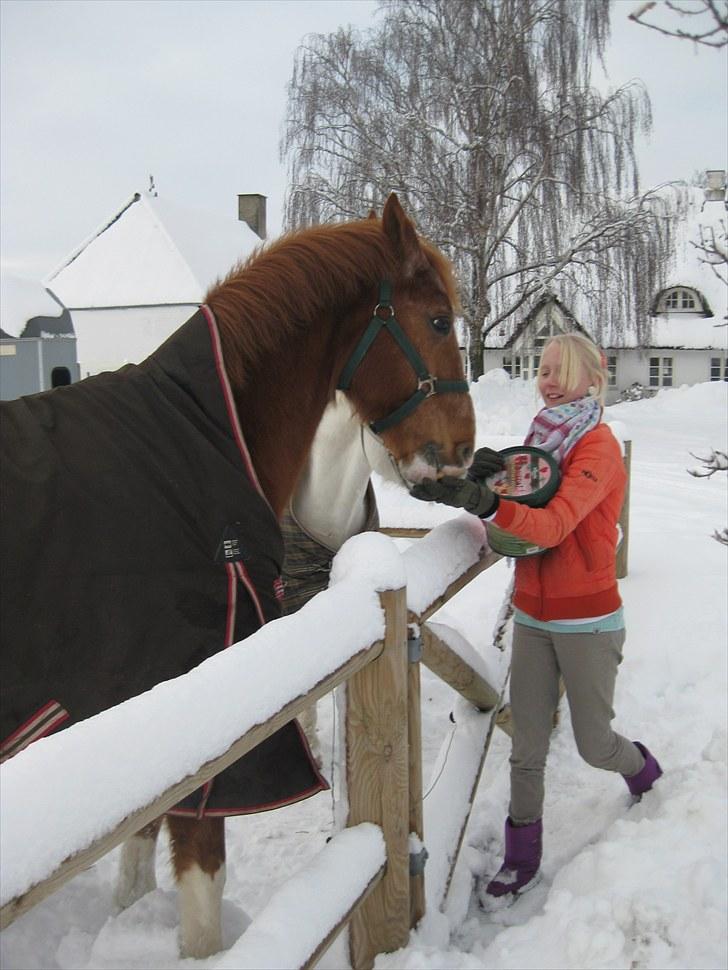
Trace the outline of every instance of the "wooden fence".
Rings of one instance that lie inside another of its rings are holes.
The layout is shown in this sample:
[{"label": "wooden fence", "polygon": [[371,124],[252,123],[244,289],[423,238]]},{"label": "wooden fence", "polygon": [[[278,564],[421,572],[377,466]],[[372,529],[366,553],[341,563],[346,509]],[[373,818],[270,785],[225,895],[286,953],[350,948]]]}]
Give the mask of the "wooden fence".
[{"label": "wooden fence", "polygon": [[[196,770],[115,822],[102,835],[73,846],[63,860],[3,901],[0,918],[2,928],[263,741],[291,719],[339,685],[346,684],[346,777],[349,809],[347,828],[360,833],[371,866],[361,866],[362,878],[324,914],[328,930],[297,956],[291,966],[313,967],[347,923],[352,967],[371,968],[376,955],[406,946],[410,930],[430,906],[440,908],[446,897],[494,728],[509,726],[500,709],[509,667],[506,648],[495,673],[489,677],[475,655],[455,648],[438,624],[427,622],[440,607],[502,557],[486,549],[483,525],[465,515],[431,531],[417,545],[417,567],[439,568],[442,530],[449,530],[448,540],[461,539],[471,547],[470,564],[449,579],[445,575],[424,602],[401,583],[378,594],[384,617],[384,636],[367,644],[355,644],[335,669],[326,670],[306,692],[286,700],[275,713],[246,730],[221,753],[209,758]],[[452,758],[443,760],[439,779],[423,808],[420,702],[420,662],[446,682],[468,702],[462,730],[454,734]],[[64,812],[63,792],[54,789],[52,800],[42,800],[44,763],[52,764],[54,741],[69,731],[47,739],[29,780],[26,772],[23,783],[41,805],[28,804],[28,813],[38,812],[37,826],[55,811]],[[243,966],[245,953],[256,941],[256,920],[229,951],[230,965]],[[339,836],[335,836],[317,864],[319,874],[335,864]],[[287,619],[286,643],[305,625],[305,609]],[[12,786],[13,766],[40,745],[36,745],[4,765],[2,787]],[[271,671],[285,668],[284,647],[278,657],[274,643],[269,649]],[[92,765],[95,774],[107,772],[109,784],[119,783],[112,765]],[[147,694],[127,702],[130,719],[138,716]],[[246,684],[235,685],[240,711],[246,710]],[[378,858],[373,826],[381,831],[386,852]],[[78,765],[87,761],[87,740],[79,738]],[[421,535],[420,530],[386,530],[391,535]],[[268,938],[268,958],[272,967],[281,965],[279,956],[271,952]],[[6,844],[12,845],[22,834],[5,830]],[[82,777],[68,779],[69,790],[84,786]],[[33,842],[23,846],[24,862],[33,857]],[[390,548],[385,555],[400,557],[391,540],[380,537]],[[427,812],[439,825],[427,832]],[[229,651],[250,643],[276,622]],[[109,711],[83,723],[90,728]],[[340,610],[337,622],[345,624],[349,614]],[[276,894],[269,906],[283,905]],[[332,625],[336,628],[336,610],[332,605]],[[400,556],[406,568],[409,549]],[[318,596],[336,596],[335,588]],[[219,690],[228,687],[223,674]],[[75,804],[72,792],[66,805]],[[3,828],[13,823],[5,817]]]}]

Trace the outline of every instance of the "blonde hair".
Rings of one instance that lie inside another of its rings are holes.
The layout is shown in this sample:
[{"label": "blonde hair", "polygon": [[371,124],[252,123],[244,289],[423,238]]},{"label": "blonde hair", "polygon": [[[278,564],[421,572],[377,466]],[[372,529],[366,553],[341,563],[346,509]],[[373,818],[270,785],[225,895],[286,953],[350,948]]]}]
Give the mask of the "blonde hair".
[{"label": "blonde hair", "polygon": [[585,373],[589,382],[588,394],[598,400],[604,405],[608,376],[605,357],[599,347],[588,338],[578,333],[566,333],[549,338],[543,352],[554,343],[560,347],[560,366],[559,379],[562,386],[572,392],[579,384]]}]

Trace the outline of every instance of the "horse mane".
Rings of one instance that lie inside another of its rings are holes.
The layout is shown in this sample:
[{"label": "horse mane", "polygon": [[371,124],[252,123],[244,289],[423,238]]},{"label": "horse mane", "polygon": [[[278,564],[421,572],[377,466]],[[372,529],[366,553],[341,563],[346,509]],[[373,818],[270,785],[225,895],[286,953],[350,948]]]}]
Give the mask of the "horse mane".
[{"label": "horse mane", "polygon": [[[234,358],[240,363],[237,378],[244,381],[244,374],[263,353],[275,351],[297,331],[321,317],[330,318],[344,313],[348,307],[364,298],[366,291],[393,271],[399,260],[379,218],[359,221],[322,225],[287,233],[271,244],[253,252],[247,260],[235,265],[224,279],[211,286],[204,300],[216,317],[227,346],[234,349]],[[420,243],[429,265],[439,279],[453,305],[458,307],[457,287],[449,260],[423,238]]]}]

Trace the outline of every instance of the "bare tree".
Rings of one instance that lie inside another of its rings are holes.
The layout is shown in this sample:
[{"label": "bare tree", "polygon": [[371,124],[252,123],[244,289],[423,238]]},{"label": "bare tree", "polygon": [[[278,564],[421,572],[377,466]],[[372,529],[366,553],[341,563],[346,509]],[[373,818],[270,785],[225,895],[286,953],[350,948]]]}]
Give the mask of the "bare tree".
[{"label": "bare tree", "polygon": [[[728,44],[728,0],[664,0],[660,6],[656,0],[648,0],[630,13],[629,18],[643,26],[658,31],[664,35],[693,42],[708,47],[721,48]],[[649,13],[653,20],[645,19]]]},{"label": "bare tree", "polygon": [[728,231],[726,227],[726,218],[721,218],[717,225],[698,225],[698,239],[690,241],[697,251],[699,260],[709,266],[712,272],[728,287]]},{"label": "bare tree", "polygon": [[[728,454],[719,450],[711,449],[711,454],[707,457],[702,457],[693,454],[693,457],[702,462],[702,468],[688,469],[688,473],[694,477],[701,478],[709,478],[718,471],[728,472]],[[721,544],[728,545],[728,527],[721,530],[715,529],[712,535],[713,538]]]},{"label": "bare tree", "polygon": [[688,469],[688,473],[694,477],[702,478],[706,478],[710,477],[718,471],[728,471],[728,454],[719,450],[711,449],[711,454],[707,457],[701,457],[690,452],[692,456],[702,463],[702,468]]},{"label": "bare tree", "polygon": [[481,375],[484,335],[555,285],[566,300],[579,291],[598,302],[604,323],[636,319],[647,336],[649,299],[658,282],[672,223],[664,199],[657,194],[640,195],[634,141],[651,123],[649,98],[636,82],[602,96],[591,85],[591,66],[602,55],[609,31],[609,0],[384,0],[380,25],[363,35],[347,30],[312,37],[298,51],[289,88],[288,111],[281,151],[290,168],[285,218],[290,226],[360,216],[395,189],[415,213],[421,229],[451,256],[458,272],[469,331],[472,376]]}]

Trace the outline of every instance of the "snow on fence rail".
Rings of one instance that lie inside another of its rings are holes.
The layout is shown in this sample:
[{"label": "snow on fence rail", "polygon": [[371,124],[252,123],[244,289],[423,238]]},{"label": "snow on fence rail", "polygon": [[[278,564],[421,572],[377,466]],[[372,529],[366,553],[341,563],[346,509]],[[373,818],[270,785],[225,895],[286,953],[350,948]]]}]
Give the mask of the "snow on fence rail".
[{"label": "snow on fence rail", "polygon": [[[347,682],[346,765],[349,810],[347,826],[294,881],[322,906],[310,951],[282,954],[272,936],[296,889],[284,886],[228,953],[219,955],[219,966],[261,966],[259,952],[267,948],[271,966],[312,966],[348,921],[352,966],[370,967],[377,953],[406,946],[409,930],[425,912],[423,855],[417,848],[423,838],[419,658],[483,713],[468,714],[463,750],[449,765],[463,795],[454,807],[450,786],[449,831],[428,833],[428,903],[439,907],[446,893],[493,727],[508,667],[505,660],[489,667],[451,630],[427,620],[440,606],[499,557],[486,550],[484,524],[466,514],[437,527],[401,555],[389,537],[369,533],[350,540],[335,559],[330,586],[295,614],[279,619],[180,677],[33,745],[0,767],[2,887],[0,895],[3,927],[253,747],[337,685]],[[340,858],[359,860],[346,866],[359,875],[325,905],[312,880],[341,866]],[[284,932],[279,945],[291,948]]]}]

